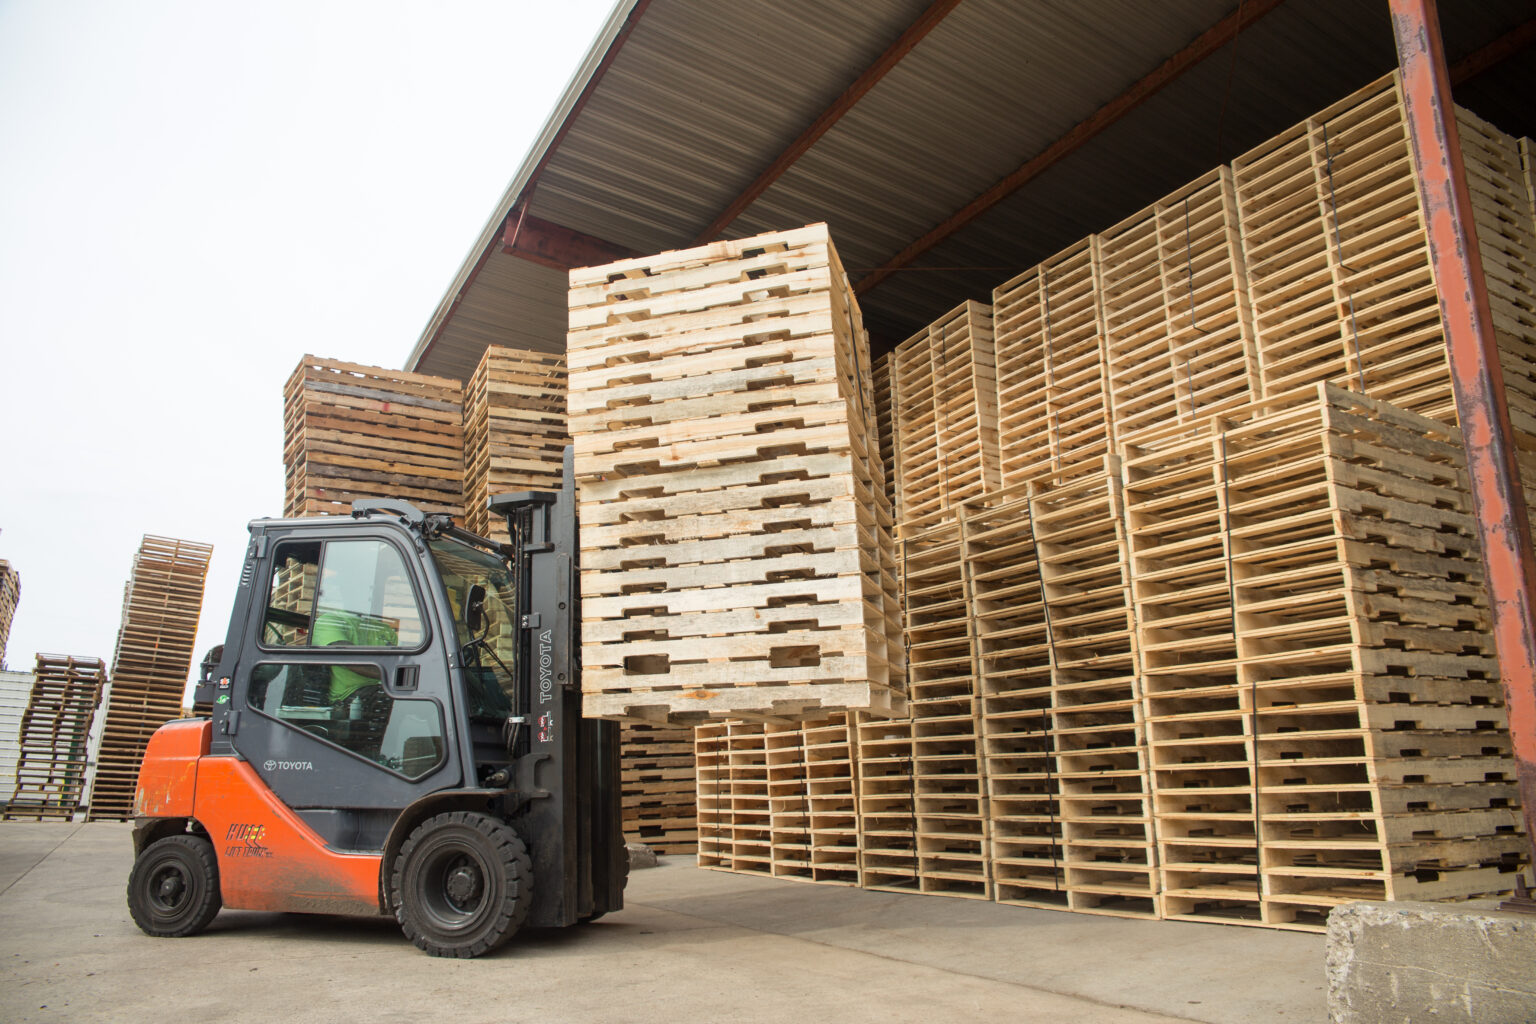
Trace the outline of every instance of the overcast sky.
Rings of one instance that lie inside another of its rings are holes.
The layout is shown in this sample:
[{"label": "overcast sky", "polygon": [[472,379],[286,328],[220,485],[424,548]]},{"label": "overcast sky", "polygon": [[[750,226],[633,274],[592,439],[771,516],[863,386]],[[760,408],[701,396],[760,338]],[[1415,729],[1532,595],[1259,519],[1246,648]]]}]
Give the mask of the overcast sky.
[{"label": "overcast sky", "polygon": [[214,549],[194,663],[224,636],[250,518],[282,514],[282,385],[304,353],[400,368],[600,27],[611,0],[390,2],[225,2],[0,0],[0,555],[20,572],[23,593],[6,652],[7,668],[30,671],[36,651],[111,659],[132,557],[146,532],[213,543]]}]

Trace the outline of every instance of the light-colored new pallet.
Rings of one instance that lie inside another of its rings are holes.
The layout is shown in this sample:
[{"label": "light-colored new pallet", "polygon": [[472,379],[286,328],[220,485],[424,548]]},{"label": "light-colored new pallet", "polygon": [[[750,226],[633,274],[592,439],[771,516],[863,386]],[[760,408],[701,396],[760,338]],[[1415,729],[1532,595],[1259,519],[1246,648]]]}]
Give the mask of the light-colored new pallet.
[{"label": "light-colored new pallet", "polygon": [[464,447],[461,388],[458,381],[306,356],[285,385],[284,425],[285,515],[349,514],[351,502],[359,498],[402,498],[429,512],[463,516],[463,471]]},{"label": "light-colored new pallet", "polygon": [[988,899],[990,895],[984,776],[982,771],[969,590],[964,569],[961,526],[954,509],[942,506],[926,518],[900,524],[901,569],[913,760],[913,795],[917,831],[919,892]]},{"label": "light-colored new pallet", "polygon": [[993,900],[1012,904],[1066,910],[1068,903],[1059,780],[1052,723],[1052,664],[1039,567],[1030,514],[1027,486],[1018,486],[963,506],[964,562],[972,592],[971,607],[975,643],[976,671]]},{"label": "light-colored new pallet", "polygon": [[884,471],[885,487],[885,496],[889,505],[893,510],[899,506],[900,492],[895,470],[895,452],[899,427],[892,413],[891,353],[887,351],[874,360],[872,370],[872,391],[877,423],[878,450]]},{"label": "light-colored new pallet", "polygon": [[855,727],[856,733],[859,831],[858,876],[861,888],[913,892],[919,890],[919,868],[914,775],[912,725],[910,719],[884,719],[858,716]]},{"label": "light-colored new pallet", "polygon": [[889,356],[890,419],[893,424],[892,449],[897,497],[895,511],[898,522],[915,520],[986,491],[996,490],[1000,483],[997,443],[997,391],[991,307],[967,301],[896,347]]},{"label": "light-colored new pallet", "polygon": [[1110,449],[1111,427],[1105,389],[1103,297],[1098,239],[1096,235],[1078,243],[996,288],[993,295],[996,372],[998,381],[999,449],[1002,482],[1006,487],[1043,474],[1059,473],[1081,465],[1091,470]]},{"label": "light-colored new pallet", "polygon": [[894,554],[869,373],[867,338],[824,225],[572,272],[569,405],[581,496],[584,704],[588,715],[693,723],[710,717],[818,718],[842,709],[897,710],[902,692]]},{"label": "light-colored new pallet", "polygon": [[1463,108],[1456,107],[1457,124],[1468,185],[1511,421],[1526,448],[1536,447],[1536,219],[1527,182],[1521,142]]},{"label": "light-colored new pallet", "polygon": [[823,721],[802,723],[810,814],[811,881],[829,884],[856,885],[859,879],[859,830],[856,739],[850,715],[840,714]]},{"label": "light-colored new pallet", "polygon": [[14,790],[10,793],[4,819],[71,820],[79,807],[87,774],[89,732],[106,682],[106,666],[100,659],[38,654],[29,699],[20,722]]},{"label": "light-colored new pallet", "polygon": [[96,772],[89,796],[88,820],[130,818],[139,765],[150,737],[159,726],[182,715],[182,700],[189,677],[211,545],[147,534],[134,558],[131,575],[125,589],[124,608],[105,709]]},{"label": "light-colored new pallet", "polygon": [[1238,213],[1230,168],[1219,167],[1102,234],[1100,242],[1107,394],[1116,444],[1134,442],[1149,429],[1206,416],[1249,403],[1262,395],[1256,345],[1244,269]]},{"label": "light-colored new pallet", "polygon": [[[1319,929],[1329,907],[1347,899],[1491,896],[1509,885],[1517,821],[1506,771],[1469,777],[1458,759],[1482,756],[1503,718],[1460,440],[1452,427],[1325,384],[1309,403],[1247,420],[1214,421],[1208,437],[1157,454],[1127,453],[1133,578],[1137,583],[1166,917],[1246,920],[1283,928]],[[1199,615],[1176,588],[1162,593],[1156,558],[1182,553],[1188,580],[1215,598],[1214,608]],[[1475,846],[1488,863],[1477,869],[1453,862]],[[1203,550],[1179,532],[1214,525]],[[1454,812],[1439,832],[1425,810]],[[1411,734],[1423,737],[1422,749],[1403,742]]]},{"label": "light-colored new pallet", "polygon": [[1038,562],[1051,657],[1051,731],[1055,754],[1069,909],[1151,918],[1159,915],[1152,800],[1148,776],[1141,679],[1130,581],[1118,459],[1109,457],[1101,473],[1063,481],[1044,479],[1029,484],[1030,519]]},{"label": "light-colored new pallet", "polygon": [[566,425],[566,376],[563,355],[495,346],[488,347],[466,388],[464,402],[464,485],[465,525],[471,532],[506,540],[505,521],[493,522],[486,506],[490,495],[521,491],[558,491],[561,485],[564,449],[570,441]]},{"label": "light-colored new pallet", "polygon": [[838,715],[824,721],[800,723],[706,723],[695,728],[698,759],[700,866],[830,884],[857,884],[859,847],[852,733],[846,716]]},{"label": "light-colored new pallet", "polygon": [[[1265,399],[1308,400],[1312,386],[1323,380],[1450,423],[1457,419],[1415,165],[1408,144],[1400,84],[1394,74],[1383,78],[1239,158],[1233,165]],[[1536,354],[1531,333],[1530,229],[1524,222],[1517,143],[1464,111],[1458,111],[1465,161],[1511,409],[1517,428],[1529,436],[1536,413]]]}]

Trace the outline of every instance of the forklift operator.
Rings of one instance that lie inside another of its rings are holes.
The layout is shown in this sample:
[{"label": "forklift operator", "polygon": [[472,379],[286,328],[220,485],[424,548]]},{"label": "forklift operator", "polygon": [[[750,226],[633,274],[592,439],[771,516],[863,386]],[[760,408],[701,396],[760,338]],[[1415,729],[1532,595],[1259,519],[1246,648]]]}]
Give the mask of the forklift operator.
[{"label": "forklift operator", "polygon": [[[396,647],[400,638],[394,623],[382,617],[382,593],[387,581],[381,577],[394,566],[377,564],[377,550],[373,545],[332,544],[321,577],[312,637],[313,646],[378,647]],[[333,705],[348,700],[364,687],[381,685],[377,672],[358,671],[345,665],[332,665],[329,698]],[[370,590],[370,600],[357,600],[357,590]],[[372,581],[373,587],[367,587],[365,581]]]}]

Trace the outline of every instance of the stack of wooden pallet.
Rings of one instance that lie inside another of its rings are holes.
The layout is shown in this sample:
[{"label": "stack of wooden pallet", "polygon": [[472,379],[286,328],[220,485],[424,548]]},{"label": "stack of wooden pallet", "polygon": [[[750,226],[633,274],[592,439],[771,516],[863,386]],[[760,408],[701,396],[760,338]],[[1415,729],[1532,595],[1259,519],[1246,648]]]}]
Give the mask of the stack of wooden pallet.
[{"label": "stack of wooden pallet", "polygon": [[984,798],[971,617],[963,563],[960,524],[947,509],[901,524],[901,565],[912,738],[911,767],[918,891],[986,898],[990,896]]},{"label": "stack of wooden pallet", "polygon": [[[951,377],[892,356],[880,381],[883,445],[893,466],[915,467],[898,488],[898,530],[911,679],[908,718],[857,721],[852,728],[861,884],[1102,913],[1319,929],[1330,908],[1350,899],[1460,899],[1508,892],[1524,852],[1512,758],[1433,276],[1398,84],[1391,75],[1140,212],[1000,286],[993,295],[1000,479],[967,491],[945,476],[969,466],[933,445],[930,403]],[[1527,500],[1536,509],[1536,207],[1530,148],[1460,110],[1458,120]],[[757,726],[718,726],[700,738],[700,787],[716,786],[710,830],[744,840],[742,864],[773,863],[776,764],[794,765],[788,741]],[[903,413],[902,392],[926,403]],[[930,345],[931,330],[904,344]]]},{"label": "stack of wooden pallet", "polygon": [[19,575],[7,560],[0,559],[0,668],[4,667],[8,637],[20,596]]},{"label": "stack of wooden pallet", "polygon": [[874,360],[872,371],[873,400],[876,413],[879,457],[885,470],[885,497],[894,511],[898,501],[894,458],[895,444],[895,421],[892,414],[891,353],[887,351]]},{"label": "stack of wooden pallet", "polygon": [[[1536,318],[1536,180],[1531,139],[1517,140],[1461,107],[1456,113],[1469,190],[1472,198],[1479,248],[1485,274],[1512,424],[1536,448]],[[1527,488],[1536,488],[1536,478],[1525,474]]]},{"label": "stack of wooden pallet", "polygon": [[1100,244],[1096,236],[1076,244],[994,290],[995,351],[1001,470],[1005,485],[1063,471],[1064,467],[1092,466],[1111,450],[1111,425],[1103,398],[1106,378]]},{"label": "stack of wooden pallet", "polygon": [[[877,415],[893,424],[887,470],[895,481],[897,523],[903,523],[952,506],[974,495],[1000,487],[997,459],[997,405],[991,307],[968,301],[896,347],[887,359],[889,406]],[[896,423],[901,433],[900,445],[893,442]],[[886,442],[882,433],[882,457]]]},{"label": "stack of wooden pallet", "polygon": [[405,499],[426,512],[463,516],[464,457],[461,386],[458,381],[305,356],[285,386],[284,422],[285,516],[350,514],[352,501],[361,498]]},{"label": "stack of wooden pallet", "polygon": [[1103,233],[1100,239],[1100,283],[1103,299],[1105,390],[1101,403],[1117,444],[1131,443],[1147,431],[1238,408],[1262,395],[1256,343],[1248,300],[1240,227],[1231,169],[1222,166]]},{"label": "stack of wooden pallet", "polygon": [[992,859],[993,897],[997,902],[1060,909],[1067,905],[1061,789],[1054,733],[1051,640],[1027,485],[998,492],[962,507],[965,568],[975,636],[975,668],[983,742],[983,768],[987,789],[987,826]]},{"label": "stack of wooden pallet", "polygon": [[898,710],[903,698],[894,551],[877,442],[867,342],[849,286],[823,224],[571,272],[569,336],[570,418],[580,496],[584,708],[588,715],[686,724],[740,715],[821,716],[843,709]]},{"label": "stack of wooden pallet", "polygon": [[847,715],[839,714],[819,722],[707,723],[695,729],[699,770],[699,865],[706,867],[833,884],[859,883],[859,832],[855,790],[853,732]]},{"label": "stack of wooden pallet", "polygon": [[698,831],[693,730],[685,727],[661,727],[644,724],[624,723],[621,729],[621,793],[623,830],[627,839],[646,844],[660,854],[691,853],[697,849]]},{"label": "stack of wooden pallet", "polygon": [[29,701],[22,715],[14,789],[3,817],[8,820],[72,820],[79,806],[87,774],[89,732],[106,680],[106,667],[100,659],[38,654]]},{"label": "stack of wooden pallet", "polygon": [[1165,917],[1248,920],[1280,927],[1319,927],[1330,907],[1350,899],[1432,899],[1489,895],[1510,889],[1522,844],[1505,720],[1459,435],[1444,424],[1324,384],[1309,404],[1266,415],[1213,422],[1197,437],[1154,451],[1129,451],[1126,471],[1131,563],[1140,626]]},{"label": "stack of wooden pallet", "polygon": [[493,521],[486,506],[490,495],[520,491],[558,491],[561,483],[564,450],[569,442],[566,426],[566,377],[564,355],[495,346],[487,348],[466,389],[464,401],[464,526],[472,532],[505,541],[507,532],[505,521]]},{"label": "stack of wooden pallet", "polygon": [[122,621],[119,632],[95,773],[89,799],[88,820],[130,818],[139,768],[150,737],[162,724],[180,717],[192,659],[212,545],[147,535],[133,561],[131,576],[126,586]]},{"label": "stack of wooden pallet", "polygon": [[[1315,383],[1330,381],[1413,412],[1455,423],[1455,411],[1437,292],[1429,260],[1427,228],[1409,144],[1400,82],[1395,74],[1383,78],[1236,160],[1233,166],[1264,399],[1308,401]],[[1510,173],[1508,155],[1519,143],[1466,115],[1458,118],[1468,129],[1463,148],[1479,215],[1479,246],[1487,266],[1504,372],[1516,421],[1529,433],[1536,366],[1530,333],[1521,327],[1536,311],[1530,300],[1535,286],[1510,284],[1530,271],[1531,204],[1523,182]],[[1494,229],[1496,225],[1512,227],[1513,253],[1504,245],[1510,235]],[[1490,207],[1503,207],[1509,217],[1490,215]]]}]

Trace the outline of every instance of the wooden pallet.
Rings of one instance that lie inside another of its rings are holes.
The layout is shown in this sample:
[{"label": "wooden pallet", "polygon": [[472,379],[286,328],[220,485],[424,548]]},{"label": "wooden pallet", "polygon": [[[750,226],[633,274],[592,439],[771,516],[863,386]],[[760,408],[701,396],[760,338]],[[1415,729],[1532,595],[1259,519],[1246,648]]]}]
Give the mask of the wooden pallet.
[{"label": "wooden pallet", "polygon": [[1009,486],[1043,474],[1061,473],[1080,466],[1091,472],[1110,449],[1111,426],[1105,387],[1103,295],[1099,241],[1096,235],[1078,243],[996,288],[993,295],[996,370],[998,383],[999,445],[1002,484]]},{"label": "wooden pallet", "polygon": [[[1407,141],[1401,86],[1394,72],[1239,158],[1233,165],[1265,399],[1287,396],[1305,404],[1315,383],[1325,381],[1393,403],[1403,409],[1455,423],[1456,415],[1416,169]],[[1458,111],[1468,178],[1512,410],[1518,429],[1529,435],[1536,416],[1536,364],[1531,333],[1530,244],[1517,143],[1466,112]]]},{"label": "wooden pallet", "polygon": [[1127,542],[1118,459],[1108,457],[1103,472],[1064,481],[1045,478],[1028,484],[1030,518],[1042,589],[1051,667],[1051,721],[1069,909],[1126,916],[1159,917],[1157,871],[1143,713],[1143,694],[1127,557]]},{"label": "wooden pallet", "polygon": [[1536,448],[1536,222],[1521,142],[1463,108],[1456,107],[1457,125],[1503,377],[1511,422],[1525,448]]},{"label": "wooden pallet", "polygon": [[993,900],[1004,903],[1064,910],[1068,905],[1060,783],[1051,715],[1053,698],[1051,653],[1027,488],[1024,484],[963,505],[963,558],[971,592],[982,769],[986,786],[986,818]]},{"label": "wooden pallet", "polygon": [[727,772],[729,724],[722,722],[700,724],[693,730],[696,771],[697,817],[697,862],[700,867],[728,870],[732,868],[730,778]]},{"label": "wooden pallet", "polygon": [[1263,395],[1244,267],[1238,213],[1230,168],[1221,166],[1105,232],[1101,238],[1107,400],[1116,444],[1135,442],[1150,429],[1189,421],[1247,404]]},{"label": "wooden pallet", "polygon": [[150,737],[163,723],[181,717],[182,701],[189,678],[211,546],[189,541],[146,535],[133,561],[131,576],[125,588],[123,614],[107,697],[97,763],[88,801],[87,820],[125,820],[131,816],[139,768]]},{"label": "wooden pallet", "polygon": [[704,867],[847,886],[858,882],[859,837],[852,732],[846,715],[815,722],[707,723],[694,728],[698,761],[699,825],[698,863]]},{"label": "wooden pallet", "polygon": [[7,560],[0,559],[0,665],[4,664],[5,654],[9,633],[20,597],[20,588],[19,575]]},{"label": "wooden pallet", "polygon": [[305,356],[286,384],[284,395],[285,516],[350,514],[352,501],[361,498],[392,498],[410,501],[426,512],[447,514],[463,519],[464,454],[461,385],[453,380]]},{"label": "wooden pallet", "polygon": [[872,370],[872,394],[876,412],[878,445],[881,462],[884,469],[885,495],[887,502],[893,510],[898,507],[900,491],[895,472],[895,455],[897,434],[899,427],[892,413],[891,352],[887,351],[874,359]]},{"label": "wooden pallet", "polygon": [[620,728],[621,795],[623,830],[627,840],[645,843],[661,854],[695,854],[699,841],[698,806],[696,790],[695,739],[692,729],[625,723]]},{"label": "wooden pallet", "polygon": [[810,877],[813,882],[856,886],[859,880],[859,831],[856,736],[848,714],[838,714],[824,721],[802,723],[810,818]]},{"label": "wooden pallet", "polygon": [[28,704],[22,716],[19,732],[15,784],[3,816],[5,820],[72,820],[80,805],[88,770],[88,735],[106,683],[106,666],[100,659],[38,654]]},{"label": "wooden pallet", "polygon": [[914,791],[914,756],[911,719],[886,719],[860,715],[855,718],[857,760],[856,780],[858,789],[858,880],[862,888],[896,891],[917,891],[919,887],[918,832]]},{"label": "wooden pallet", "polygon": [[[1154,455],[1133,453],[1127,464],[1133,565],[1138,594],[1166,917],[1239,918],[1276,927],[1319,930],[1330,907],[1348,899],[1491,896],[1507,887],[1519,851],[1509,763],[1486,741],[1502,727],[1502,701],[1460,442],[1452,427],[1325,384],[1308,404],[1244,421],[1214,421],[1208,439]],[[1157,555],[1182,551],[1192,591],[1226,592],[1227,629],[1158,592]],[[1179,534],[1196,508],[1221,549],[1198,562],[1198,547]],[[1180,677],[1153,667],[1162,654],[1184,656]],[[1476,847],[1480,866],[1454,862]],[[1193,671],[1202,650],[1217,655],[1198,672]]]},{"label": "wooden pallet", "polygon": [[469,531],[503,541],[508,538],[505,520],[493,521],[486,506],[491,495],[522,491],[558,491],[561,485],[564,449],[570,443],[566,423],[566,375],[563,355],[492,345],[484,353],[464,392],[464,522]]},{"label": "wooden pallet", "polygon": [[997,393],[991,307],[967,301],[896,347],[889,356],[890,420],[900,428],[892,433],[897,522],[913,521],[985,491],[996,490],[1000,482],[997,446]]},{"label": "wooden pallet", "polygon": [[984,774],[982,769],[970,597],[962,554],[962,528],[955,508],[942,507],[925,518],[900,524],[901,573],[912,746],[913,793],[918,859],[918,882],[920,892],[979,898],[990,898]]},{"label": "wooden pallet", "polygon": [[1164,917],[1216,921],[1261,920],[1255,791],[1251,760],[1251,722],[1237,678],[1237,650],[1228,566],[1228,549],[1220,497],[1220,449],[1207,436],[1149,450],[1127,446],[1124,465],[1128,560],[1144,694],[1143,705]]},{"label": "wooden pallet", "polygon": [[580,495],[584,706],[588,715],[691,724],[713,717],[806,718],[848,708],[895,711],[902,698],[894,556],[869,378],[867,340],[824,225],[571,272],[570,409]]}]

